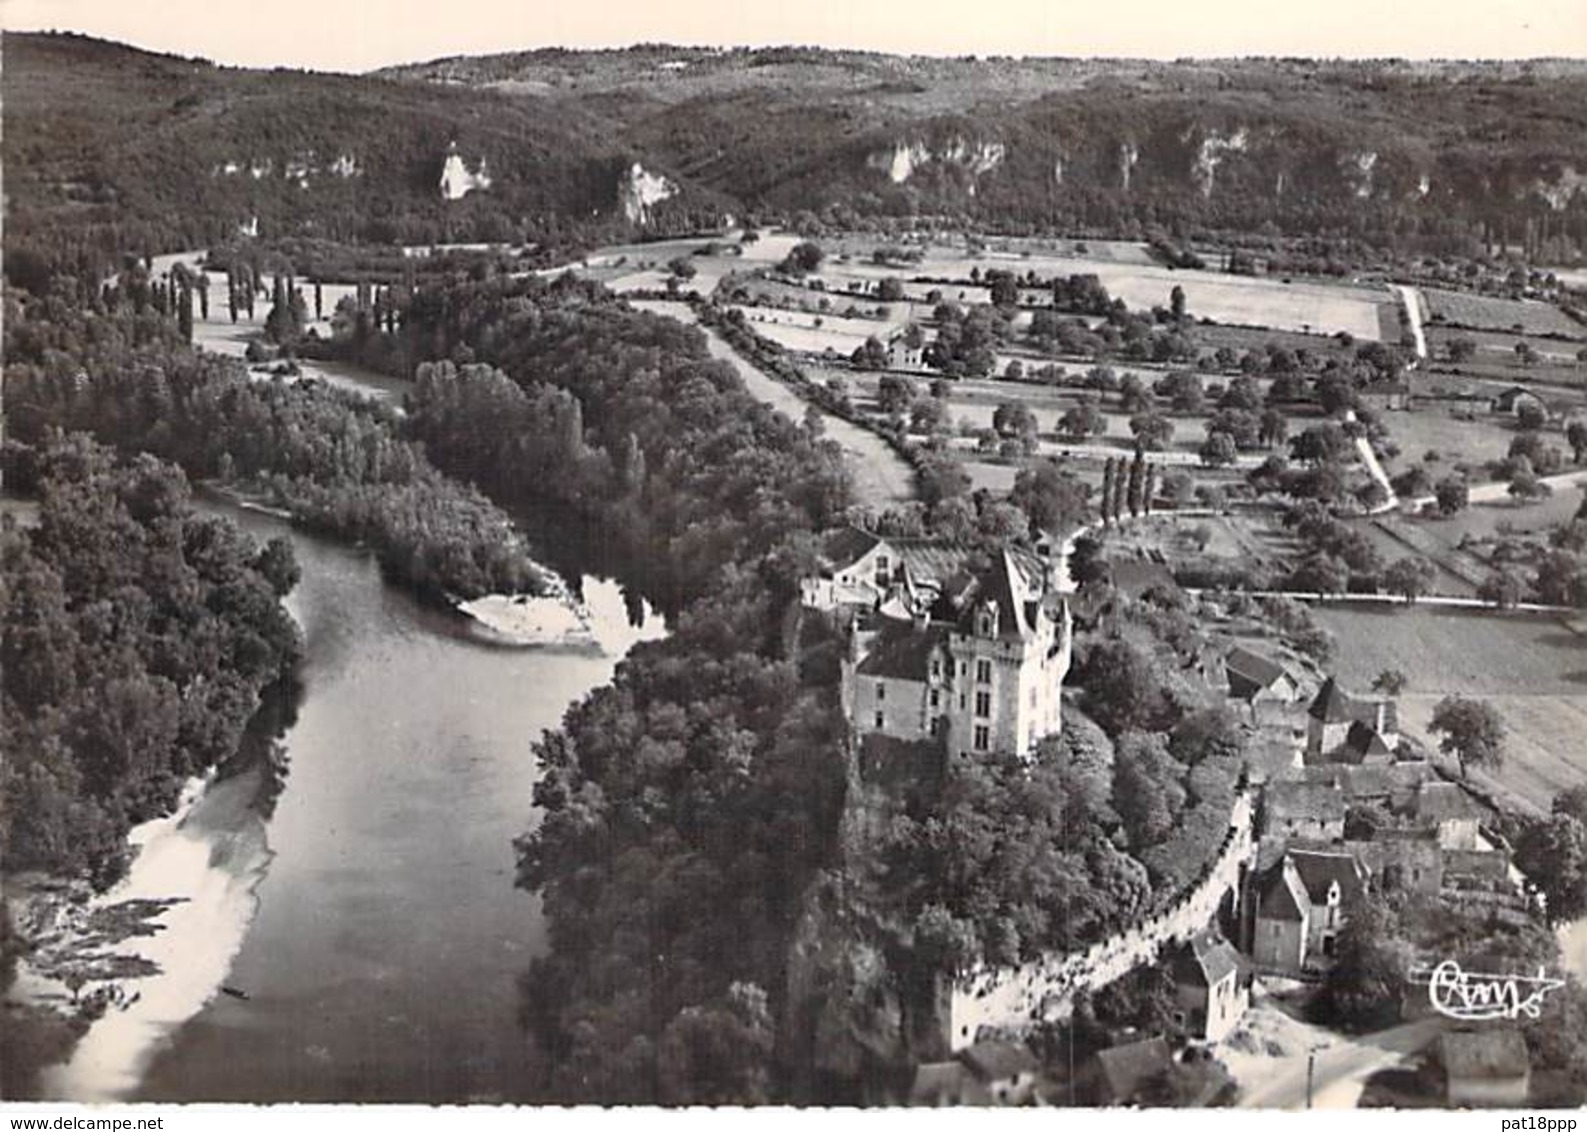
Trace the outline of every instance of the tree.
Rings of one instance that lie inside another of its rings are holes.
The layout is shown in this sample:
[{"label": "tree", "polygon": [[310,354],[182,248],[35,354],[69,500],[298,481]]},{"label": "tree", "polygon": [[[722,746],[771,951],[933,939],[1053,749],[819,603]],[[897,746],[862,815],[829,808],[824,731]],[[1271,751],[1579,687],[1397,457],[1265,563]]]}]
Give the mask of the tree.
[{"label": "tree", "polygon": [[1106,639],[1093,646],[1081,669],[1079,682],[1085,690],[1085,713],[1110,735],[1116,737],[1127,731],[1161,731],[1169,710],[1156,659],[1122,639]]},{"label": "tree", "polygon": [[1051,460],[1039,460],[1019,471],[1009,495],[1009,501],[1024,512],[1033,527],[1055,534],[1065,534],[1084,523],[1090,512],[1089,486]]},{"label": "tree", "polygon": [[878,385],[877,403],[880,410],[887,415],[903,415],[908,413],[915,399],[916,393],[914,384],[907,379],[889,375],[881,378]]},{"label": "tree", "polygon": [[1322,552],[1315,552],[1301,561],[1291,574],[1290,584],[1295,590],[1323,595],[1344,593],[1348,585],[1350,572],[1346,564],[1332,555]]},{"label": "tree", "polygon": [[1450,340],[1446,346],[1446,352],[1450,361],[1458,364],[1469,360],[1477,353],[1478,345],[1474,340],[1468,337],[1458,337]]},{"label": "tree", "polygon": [[850,361],[858,369],[875,371],[887,368],[889,361],[887,347],[873,334],[851,354]]},{"label": "tree", "polygon": [[1373,691],[1380,692],[1391,697],[1396,697],[1400,695],[1408,684],[1407,676],[1399,669],[1384,669],[1374,679],[1371,686]]},{"label": "tree", "polygon": [[1429,592],[1437,577],[1436,568],[1433,563],[1424,558],[1408,556],[1399,559],[1389,565],[1383,573],[1382,580],[1388,590],[1405,598],[1408,604],[1415,604],[1416,600]]},{"label": "tree", "polygon": [[1578,418],[1572,420],[1567,424],[1565,432],[1567,441],[1572,450],[1574,463],[1581,464],[1587,456],[1587,421]]},{"label": "tree", "polygon": [[1525,584],[1521,577],[1510,569],[1500,569],[1489,574],[1478,587],[1478,597],[1500,609],[1514,608],[1522,599],[1525,593]]},{"label": "tree", "polygon": [[1441,734],[1440,751],[1457,759],[1463,778],[1471,766],[1496,769],[1502,764],[1505,752],[1506,728],[1501,716],[1488,702],[1456,696],[1447,696],[1435,707],[1428,730]]},{"label": "tree", "polygon": [[1547,917],[1550,925],[1558,925],[1578,919],[1587,913],[1587,831],[1579,817],[1561,808],[1558,799],[1550,816],[1527,820],[1515,842],[1515,864],[1545,896]]},{"label": "tree", "polygon": [[1170,312],[1175,322],[1182,322],[1186,316],[1186,297],[1182,287],[1176,284],[1170,291]]},{"label": "tree", "polygon": [[1463,476],[1451,476],[1438,481],[1434,490],[1436,505],[1440,514],[1446,517],[1451,516],[1465,509],[1469,504],[1469,485]]},{"label": "tree", "polygon": [[811,241],[801,241],[792,248],[782,264],[782,269],[791,273],[803,275],[817,271],[824,260],[824,253],[819,245]]},{"label": "tree", "polygon": [[1174,431],[1173,420],[1153,411],[1134,415],[1130,420],[1130,428],[1136,439],[1137,449],[1157,451],[1162,450],[1172,438]]},{"label": "tree", "polygon": [[1381,894],[1374,892],[1356,900],[1345,911],[1344,923],[1338,935],[1335,959],[1327,974],[1319,1004],[1332,1023],[1356,1029],[1398,1021],[1407,983],[1406,974],[1415,959],[1415,950],[1407,940],[1398,915]]},{"label": "tree", "polygon": [[1288,418],[1280,411],[1273,408],[1267,408],[1260,417],[1259,440],[1263,447],[1271,448],[1285,443],[1288,437]]},{"label": "tree", "polygon": [[992,422],[994,430],[1001,436],[1016,438],[1036,437],[1039,430],[1037,418],[1029,406],[1022,401],[1011,400],[1000,403],[995,410]]},{"label": "tree", "polygon": [[697,267],[688,256],[680,255],[670,259],[667,263],[667,268],[672,277],[684,281],[692,279],[697,275]]},{"label": "tree", "polygon": [[1512,498],[1524,505],[1552,495],[1551,486],[1540,479],[1528,465],[1517,469],[1506,491]]},{"label": "tree", "polygon": [[1525,401],[1517,406],[1515,415],[1518,428],[1524,431],[1535,432],[1543,428],[1547,422],[1547,416],[1545,410],[1539,405],[1530,401]]},{"label": "tree", "polygon": [[1204,466],[1212,468],[1233,466],[1239,456],[1235,439],[1224,431],[1210,433],[1198,450],[1199,458]]},{"label": "tree", "polygon": [[1110,457],[1105,461],[1102,491],[1102,517],[1104,524],[1112,521],[1112,502],[1116,488],[1117,474],[1116,461]]},{"label": "tree", "polygon": [[1145,463],[1143,454],[1138,449],[1135,458],[1131,461],[1128,474],[1126,502],[1132,518],[1141,514],[1145,475]]},{"label": "tree", "polygon": [[1058,430],[1061,434],[1075,440],[1084,440],[1093,436],[1105,434],[1107,427],[1106,419],[1093,402],[1089,400],[1080,402],[1066,410],[1058,420]]}]

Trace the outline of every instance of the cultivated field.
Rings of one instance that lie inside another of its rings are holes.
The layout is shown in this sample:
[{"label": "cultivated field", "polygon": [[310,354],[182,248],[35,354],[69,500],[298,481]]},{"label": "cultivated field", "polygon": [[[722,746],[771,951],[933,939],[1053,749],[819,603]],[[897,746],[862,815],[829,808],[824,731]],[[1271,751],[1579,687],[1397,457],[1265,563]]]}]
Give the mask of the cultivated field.
[{"label": "cultivated field", "polygon": [[1587,329],[1575,322],[1554,306],[1543,302],[1512,300],[1460,292],[1423,289],[1429,312],[1430,321],[1484,330],[1543,335],[1561,335],[1574,338],[1587,337]]},{"label": "cultivated field", "polygon": [[1384,669],[1397,669],[1408,676],[1407,691],[1400,697],[1402,727],[1433,750],[1426,727],[1435,705],[1444,695],[1457,694],[1490,700],[1506,719],[1510,732],[1506,764],[1490,784],[1514,800],[1543,810],[1557,790],[1587,781],[1587,638],[1572,633],[1555,618],[1404,607],[1365,608],[1323,605],[1314,614],[1338,638],[1338,657],[1333,669],[1348,690],[1365,694],[1373,678]]},{"label": "cultivated field", "polygon": [[[1423,401],[1410,411],[1393,411],[1380,414],[1380,418],[1400,450],[1400,455],[1386,465],[1391,475],[1413,464],[1422,464],[1433,479],[1442,478],[1457,462],[1480,465],[1490,460],[1504,459],[1517,432],[1514,418],[1490,412],[1484,405],[1453,405]],[[1423,462],[1428,451],[1439,453],[1440,461]],[[1563,446],[1563,437],[1551,433],[1548,440]]]}]

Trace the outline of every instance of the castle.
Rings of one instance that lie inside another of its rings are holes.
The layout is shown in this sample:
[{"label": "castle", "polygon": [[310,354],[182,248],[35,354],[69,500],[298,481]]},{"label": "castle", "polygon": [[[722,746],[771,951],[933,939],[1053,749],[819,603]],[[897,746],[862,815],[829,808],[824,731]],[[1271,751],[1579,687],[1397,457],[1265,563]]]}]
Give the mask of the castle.
[{"label": "castle", "polygon": [[1054,584],[1054,560],[1020,548],[982,554],[967,545],[940,539],[892,539],[850,529],[830,540],[821,575],[804,582],[805,605],[849,614],[849,650],[842,666],[842,704],[856,737],[863,742],[872,736],[914,744],[930,744],[957,758],[1002,751],[1028,757],[1038,742],[1061,731],[1061,691],[1072,657],[1072,627],[1068,603]]}]

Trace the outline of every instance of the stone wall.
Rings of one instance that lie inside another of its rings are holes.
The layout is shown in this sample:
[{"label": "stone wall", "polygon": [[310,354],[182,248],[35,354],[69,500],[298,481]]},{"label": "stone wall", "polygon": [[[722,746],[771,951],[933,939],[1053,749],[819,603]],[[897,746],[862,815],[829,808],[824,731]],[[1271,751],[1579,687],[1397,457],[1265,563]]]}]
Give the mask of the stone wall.
[{"label": "stone wall", "polygon": [[1078,990],[1095,991],[1142,965],[1156,961],[1165,947],[1188,938],[1213,920],[1227,894],[1238,891],[1243,866],[1253,856],[1252,807],[1249,793],[1237,795],[1225,841],[1201,880],[1170,908],[1080,952],[1053,952],[1018,967],[977,968],[954,984],[949,1014],[949,1041],[955,1051],[974,1042],[983,1028],[1000,1033],[1018,1033],[1040,1022],[1068,1017]]}]

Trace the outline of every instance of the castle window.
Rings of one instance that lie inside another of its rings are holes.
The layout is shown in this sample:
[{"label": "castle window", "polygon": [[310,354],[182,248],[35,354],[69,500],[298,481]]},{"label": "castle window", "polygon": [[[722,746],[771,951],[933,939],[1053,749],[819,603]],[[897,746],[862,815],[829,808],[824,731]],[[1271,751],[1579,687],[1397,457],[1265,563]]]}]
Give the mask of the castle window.
[{"label": "castle window", "polygon": [[933,680],[941,679],[942,674],[942,667],[940,658],[932,657],[930,665],[930,673]]},{"label": "castle window", "polygon": [[978,691],[975,695],[975,713],[977,717],[986,718],[990,717],[991,701],[991,697],[989,692],[983,691]]},{"label": "castle window", "polygon": [[976,660],[976,680],[978,683],[987,684],[991,683],[992,677],[992,665],[990,660],[982,659]]},{"label": "castle window", "polygon": [[938,709],[940,706],[940,692],[937,688],[932,688],[929,695],[930,705],[931,709]]},{"label": "castle window", "polygon": [[984,725],[979,725],[974,728],[973,737],[973,745],[976,751],[981,752],[989,751],[990,745],[990,735],[989,728]]},{"label": "castle window", "polygon": [[886,689],[885,682],[878,681],[876,688],[876,699],[878,703],[885,701]]},{"label": "castle window", "polygon": [[876,730],[883,730],[885,721],[884,715],[881,711],[875,712],[874,725]]}]

